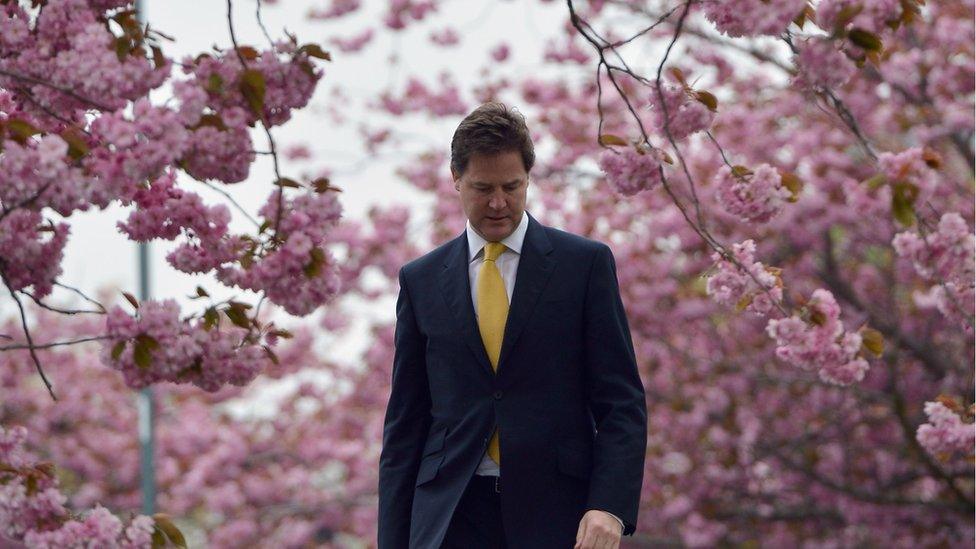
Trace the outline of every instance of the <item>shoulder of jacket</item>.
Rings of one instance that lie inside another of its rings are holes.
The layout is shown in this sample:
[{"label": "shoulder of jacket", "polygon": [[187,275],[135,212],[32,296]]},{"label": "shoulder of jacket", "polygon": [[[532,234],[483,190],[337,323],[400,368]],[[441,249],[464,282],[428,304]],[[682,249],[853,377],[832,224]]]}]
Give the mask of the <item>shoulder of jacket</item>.
[{"label": "shoulder of jacket", "polygon": [[554,247],[571,250],[578,250],[586,254],[591,254],[610,248],[605,243],[552,227],[541,225],[545,230],[547,235]]},{"label": "shoulder of jacket", "polygon": [[432,268],[438,268],[442,265],[450,252],[451,246],[455,244],[456,238],[443,243],[436,248],[425,254],[408,262],[401,267],[401,273],[405,276],[412,276],[414,273],[425,272]]}]

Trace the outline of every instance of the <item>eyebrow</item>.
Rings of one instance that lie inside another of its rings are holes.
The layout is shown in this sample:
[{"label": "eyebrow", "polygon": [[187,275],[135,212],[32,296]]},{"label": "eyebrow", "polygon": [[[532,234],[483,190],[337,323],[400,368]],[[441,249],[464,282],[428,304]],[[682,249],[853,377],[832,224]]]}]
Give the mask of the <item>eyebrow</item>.
[{"label": "eyebrow", "polygon": [[[501,183],[502,186],[506,186],[513,185],[521,183],[522,179],[516,179],[510,181]],[[487,182],[481,181],[475,181],[471,183],[474,185],[491,186],[492,184]]]}]

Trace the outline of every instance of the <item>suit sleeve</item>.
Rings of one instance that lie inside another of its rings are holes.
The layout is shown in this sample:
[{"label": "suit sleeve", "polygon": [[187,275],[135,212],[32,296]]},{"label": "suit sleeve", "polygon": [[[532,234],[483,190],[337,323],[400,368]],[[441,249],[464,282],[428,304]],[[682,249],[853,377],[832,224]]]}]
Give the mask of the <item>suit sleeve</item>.
[{"label": "suit sleeve", "polygon": [[408,547],[412,506],[415,483],[424,444],[431,421],[431,404],[425,358],[425,339],[419,330],[402,268],[399,277],[400,289],[396,307],[395,348],[393,364],[391,393],[384,421],[383,440],[379,463],[378,549],[399,549]]},{"label": "suit sleeve", "polygon": [[592,264],[584,307],[584,352],[588,404],[597,428],[593,451],[593,465],[586,508],[604,510],[620,518],[624,523],[623,535],[631,535],[635,530],[645,462],[647,431],[647,411],[644,388],[638,373],[633,345],[619,290],[614,259],[611,250],[602,244]]}]

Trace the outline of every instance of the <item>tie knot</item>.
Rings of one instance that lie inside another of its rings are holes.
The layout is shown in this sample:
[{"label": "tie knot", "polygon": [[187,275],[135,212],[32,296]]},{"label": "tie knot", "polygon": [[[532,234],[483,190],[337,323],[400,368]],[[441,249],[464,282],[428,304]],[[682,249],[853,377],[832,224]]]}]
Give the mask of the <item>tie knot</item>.
[{"label": "tie knot", "polygon": [[486,261],[495,261],[501,254],[506,248],[506,246],[500,242],[487,242],[484,249],[485,250],[484,259]]}]

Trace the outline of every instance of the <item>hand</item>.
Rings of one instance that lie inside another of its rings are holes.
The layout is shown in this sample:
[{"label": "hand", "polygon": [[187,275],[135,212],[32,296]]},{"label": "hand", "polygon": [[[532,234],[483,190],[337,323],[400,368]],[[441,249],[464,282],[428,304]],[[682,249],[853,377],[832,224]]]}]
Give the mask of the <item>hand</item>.
[{"label": "hand", "polygon": [[576,538],[576,543],[573,549],[618,549],[622,533],[620,523],[608,513],[600,510],[589,510],[584,515],[581,521]]}]

